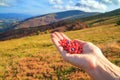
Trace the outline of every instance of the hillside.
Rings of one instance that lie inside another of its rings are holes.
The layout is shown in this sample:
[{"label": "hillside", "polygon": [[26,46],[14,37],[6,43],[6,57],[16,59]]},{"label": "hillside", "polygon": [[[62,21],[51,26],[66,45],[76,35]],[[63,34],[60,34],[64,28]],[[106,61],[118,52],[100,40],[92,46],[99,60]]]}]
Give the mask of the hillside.
[{"label": "hillside", "polygon": [[84,23],[78,22],[79,21],[75,22],[72,22],[72,23],[65,20],[63,20],[61,21],[52,23],[52,24],[45,25],[36,27],[25,28],[15,29],[4,32],[0,34],[0,41],[5,40],[7,40],[15,38],[19,38],[27,36],[32,36],[38,34],[36,35],[40,34],[43,34],[47,32],[48,33],[54,32],[57,31],[62,32],[74,30],[84,29],[88,27],[88,25]]},{"label": "hillside", "polygon": [[107,24],[111,24],[116,23],[119,19],[120,21],[120,8],[109,12],[103,13],[97,15],[84,18],[78,19],[80,18],[76,19],[82,22],[84,22],[90,25],[91,26],[97,26]]},{"label": "hillside", "polygon": [[15,29],[24,28],[35,27],[43,25],[45,25],[55,22],[66,19],[73,18],[77,16],[79,18],[87,17],[90,16],[95,15],[100,13],[94,13],[90,12],[92,13],[86,12],[85,12],[77,10],[69,10],[71,11],[66,11],[62,12],[52,13],[44,15],[33,17],[27,19],[21,22],[19,22],[21,23],[17,25],[16,24]]},{"label": "hillside", "polygon": [[[50,32],[59,31],[65,32],[66,31],[77,30],[86,28],[90,27],[94,27],[102,25],[110,25],[108,24],[112,25],[112,24],[116,25],[116,23],[119,19],[120,21],[120,9],[116,9],[118,10],[111,11],[109,12],[96,15],[84,18],[81,18],[77,16],[79,16],[81,16],[76,14],[85,14],[84,12],[78,11],[74,10],[76,11],[72,11],[60,12],[55,14],[51,14],[40,16],[35,17],[27,19],[24,21],[20,23],[15,26],[11,27],[14,28],[14,27],[17,29],[10,30],[0,34],[0,40],[6,40],[14,38],[18,38],[26,36],[34,35],[40,33],[45,33],[46,31]],[[48,24],[46,26],[46,23],[50,23]],[[89,14],[87,13],[86,13],[87,15]],[[75,16],[73,15],[74,13],[75,15]],[[72,15],[74,16],[69,16]],[[65,18],[66,15],[66,20]],[[62,19],[64,20],[59,20]],[[76,15],[77,17],[76,19]]]},{"label": "hillside", "polygon": [[14,28],[14,25],[18,24],[18,22],[28,18],[32,16],[30,15],[17,13],[0,13],[0,33],[4,32],[8,30],[10,30]]},{"label": "hillside", "polygon": [[[59,80],[57,79],[64,80],[74,80],[72,79],[78,80],[82,79],[83,80],[91,80],[89,76],[84,71],[73,66],[68,63],[64,62],[59,53],[55,48],[51,41],[50,36],[50,34],[41,34],[39,35],[38,35],[26,37],[19,39],[14,39],[6,41],[1,41],[0,44],[0,68],[0,79],[3,80],[18,80],[16,79],[23,80]],[[72,39],[79,39],[93,42],[93,43],[101,48],[105,56],[113,63],[119,66],[120,66],[120,26],[107,25],[103,25],[103,26],[94,27],[92,28],[88,28],[81,30],[72,31],[66,32],[64,33],[67,35]]]}]

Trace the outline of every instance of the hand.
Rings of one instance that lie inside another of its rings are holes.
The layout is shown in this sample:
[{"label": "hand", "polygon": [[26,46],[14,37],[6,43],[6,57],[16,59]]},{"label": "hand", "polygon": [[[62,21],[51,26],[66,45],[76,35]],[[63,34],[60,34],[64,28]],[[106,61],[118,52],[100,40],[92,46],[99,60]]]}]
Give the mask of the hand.
[{"label": "hand", "polygon": [[95,68],[96,67],[96,63],[97,59],[101,56],[103,56],[101,50],[99,48],[92,44],[92,43],[79,40],[74,40],[79,43],[83,43],[84,45],[83,46],[83,50],[82,54],[68,54],[64,49],[63,51],[62,45],[61,47],[58,41],[60,41],[62,39],[66,39],[70,40],[67,36],[62,33],[54,32],[56,33],[54,33],[51,35],[53,43],[54,43],[57,49],[58,49],[62,56],[64,60],[70,63],[75,66],[80,67],[85,70],[87,71]]},{"label": "hand", "polygon": [[84,70],[90,75],[93,80],[112,80],[116,79],[119,80],[120,78],[120,68],[117,66],[113,64],[106,58],[105,58],[100,49],[93,44],[92,43],[79,40],[74,40],[79,43],[83,43],[84,44],[83,47],[83,52],[80,54],[71,54],[67,53],[64,49],[63,51],[62,45],[61,47],[58,41],[62,40],[60,39],[65,39],[70,40],[67,36],[62,33],[54,32],[56,33],[51,34],[52,40],[54,44],[62,56],[64,60],[72,64],[73,65],[83,69]]}]

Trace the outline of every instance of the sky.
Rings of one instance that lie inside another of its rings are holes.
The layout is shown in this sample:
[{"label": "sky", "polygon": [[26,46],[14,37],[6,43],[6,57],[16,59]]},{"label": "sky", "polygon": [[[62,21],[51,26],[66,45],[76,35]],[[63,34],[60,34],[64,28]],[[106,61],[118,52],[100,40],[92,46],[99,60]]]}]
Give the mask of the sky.
[{"label": "sky", "polygon": [[102,13],[106,12],[120,8],[120,0],[0,0],[0,13],[20,13],[34,15],[39,15],[51,13],[64,11],[69,10],[81,10],[87,12],[104,12]]}]

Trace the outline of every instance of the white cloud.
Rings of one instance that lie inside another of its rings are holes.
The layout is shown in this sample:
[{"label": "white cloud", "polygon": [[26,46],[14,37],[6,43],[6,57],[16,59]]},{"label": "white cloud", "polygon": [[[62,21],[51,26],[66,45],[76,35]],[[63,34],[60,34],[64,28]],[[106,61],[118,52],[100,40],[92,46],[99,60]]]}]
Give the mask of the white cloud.
[{"label": "white cloud", "polygon": [[85,6],[90,8],[93,9],[106,10],[107,8],[107,6],[106,5],[95,0],[80,0],[80,2],[78,2],[82,5],[80,6]]},{"label": "white cloud", "polygon": [[91,9],[88,7],[81,7],[68,5],[64,6],[60,5],[54,5],[53,7],[54,9],[58,9],[71,10],[81,10],[87,12],[91,12]]},{"label": "white cloud", "polygon": [[55,1],[53,0],[49,0],[50,5],[51,4],[55,4]]},{"label": "white cloud", "polygon": [[83,6],[77,7],[77,6],[73,8],[76,10],[81,10],[87,12],[91,12],[91,9],[88,7],[81,7]]},{"label": "white cloud", "polygon": [[54,5],[53,8],[56,9],[63,9],[63,6],[61,5]]},{"label": "white cloud", "polygon": [[0,6],[7,7],[9,6],[7,3],[0,1]]},{"label": "white cloud", "polygon": [[120,0],[102,0],[100,1],[106,4],[110,4],[119,5],[120,4]]},{"label": "white cloud", "polygon": [[73,4],[74,3],[73,0],[69,0],[68,2],[69,4]]},{"label": "white cloud", "polygon": [[112,2],[112,0],[100,0],[104,3],[108,3],[111,4]]},{"label": "white cloud", "polygon": [[57,5],[58,4],[62,4],[64,2],[61,0],[56,0]]},{"label": "white cloud", "polygon": [[49,3],[52,4],[63,4],[63,1],[61,0],[49,0]]},{"label": "white cloud", "polygon": [[54,6],[52,7],[56,9],[71,10],[80,10],[88,12],[96,11],[103,12],[107,11],[108,8],[109,10],[109,6],[114,5],[120,5],[120,0],[50,0],[50,3]]},{"label": "white cloud", "polygon": [[73,6],[67,5],[63,8],[66,10],[70,10],[73,9]]},{"label": "white cloud", "polygon": [[112,0],[113,4],[118,5],[120,4],[120,0]]}]

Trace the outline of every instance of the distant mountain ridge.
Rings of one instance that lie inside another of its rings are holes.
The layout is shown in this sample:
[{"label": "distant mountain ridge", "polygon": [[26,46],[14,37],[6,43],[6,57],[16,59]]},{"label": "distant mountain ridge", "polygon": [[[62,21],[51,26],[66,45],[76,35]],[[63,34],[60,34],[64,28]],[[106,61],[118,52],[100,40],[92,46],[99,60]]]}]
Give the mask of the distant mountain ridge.
[{"label": "distant mountain ridge", "polygon": [[11,19],[23,20],[27,18],[31,17],[31,15],[18,13],[0,13],[0,20]]},{"label": "distant mountain ridge", "polygon": [[66,19],[74,18],[78,17],[76,18],[80,18],[96,15],[100,13],[90,12],[92,13],[88,12],[85,12],[77,10],[69,10],[71,11],[66,11],[62,12],[52,13],[44,15],[32,17],[25,20],[21,22],[19,23],[21,24],[16,25],[15,29],[24,28],[35,27],[43,25],[45,25],[55,22]]},{"label": "distant mountain ridge", "polygon": [[0,33],[14,28],[14,25],[18,23],[18,22],[28,18],[32,16],[27,14],[13,13],[0,13]]},{"label": "distant mountain ridge", "polygon": [[94,15],[99,14],[98,12],[86,12],[78,10],[68,10],[70,11],[58,12],[54,14],[56,14],[56,18],[59,19],[71,17],[79,16],[79,18],[81,18]]},{"label": "distant mountain ridge", "polygon": [[[106,25],[107,26],[113,24],[111,25],[116,25],[116,23],[119,19],[120,21],[120,9],[117,9],[109,12],[98,14],[97,14],[90,16],[81,18],[77,16],[80,16],[78,15],[74,16],[73,14],[73,16],[69,16],[69,18],[67,15],[66,19],[64,18],[56,18],[57,16],[55,13],[53,14],[42,15],[40,18],[40,16],[34,17],[27,19],[24,21],[15,26],[20,27],[17,29],[10,30],[6,32],[0,34],[0,40],[6,40],[10,39],[24,37],[24,36],[35,35],[39,33],[37,32],[43,33],[47,31],[51,32],[58,31],[64,31],[77,30],[86,28],[91,27]],[[47,23],[40,25],[39,25],[41,21],[45,22],[50,21],[50,24],[44,25]],[[36,25],[33,24],[38,24]],[[63,20],[60,20],[61,19]],[[29,26],[30,25],[32,26]]]},{"label": "distant mountain ridge", "polygon": [[[110,24],[108,23],[114,23],[118,21],[119,19],[120,21],[120,8],[118,9],[104,13],[102,13],[98,15],[91,16],[84,18],[80,18],[79,21],[85,22],[91,24],[98,23],[96,24],[100,23],[102,24],[105,23],[106,25],[106,23]],[[102,22],[102,23],[101,23],[101,22]]]},{"label": "distant mountain ridge", "polygon": [[[69,11],[64,11],[60,12],[50,13],[38,16],[34,16],[27,19],[25,20],[28,20],[34,18],[42,17],[48,15],[54,15],[56,19],[61,19],[69,17],[77,16],[81,16],[81,18],[84,17],[86,15],[86,16],[90,16],[98,14],[101,14],[98,12],[86,12],[78,10],[67,10]],[[84,16],[83,16],[83,15],[84,15]]]}]

